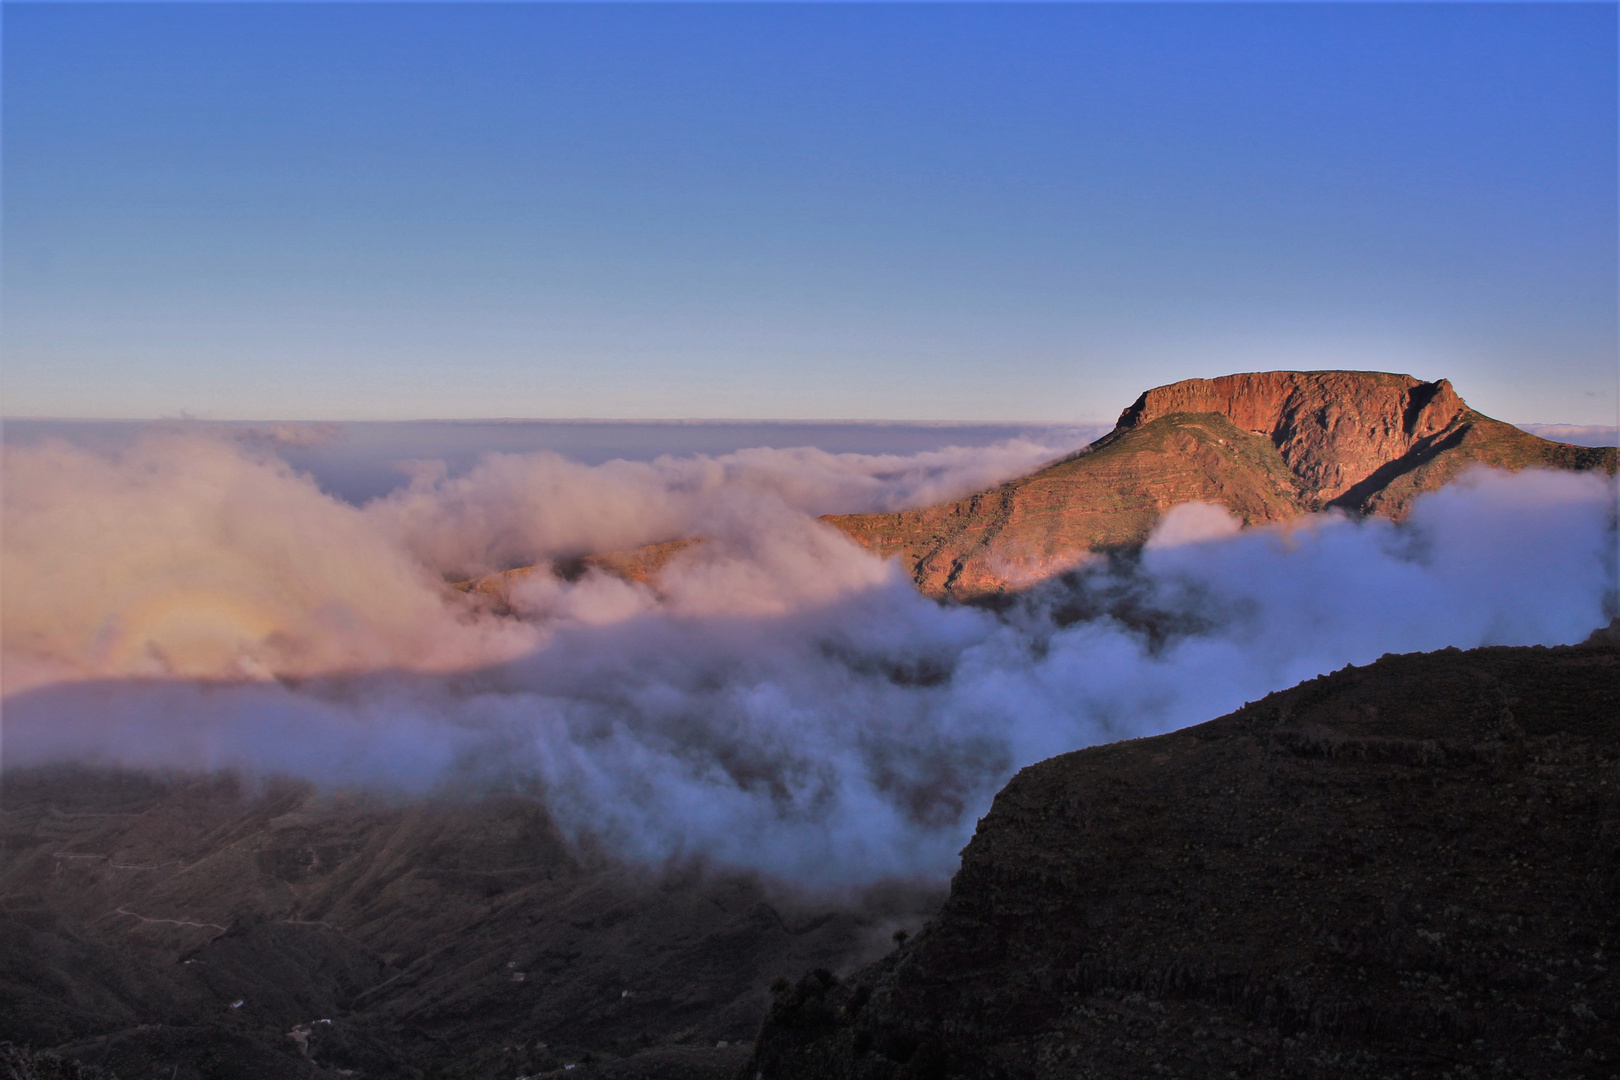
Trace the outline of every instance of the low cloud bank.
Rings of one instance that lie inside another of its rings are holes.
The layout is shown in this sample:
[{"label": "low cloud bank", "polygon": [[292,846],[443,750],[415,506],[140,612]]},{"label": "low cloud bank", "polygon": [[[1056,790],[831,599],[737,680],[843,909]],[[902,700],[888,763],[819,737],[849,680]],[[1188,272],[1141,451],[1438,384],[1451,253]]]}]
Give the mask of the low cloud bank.
[{"label": "low cloud bank", "polygon": [[1518,425],[1521,429],[1545,439],[1585,446],[1602,447],[1620,446],[1620,427],[1609,425],[1584,425],[1527,423]]},{"label": "low cloud bank", "polygon": [[722,456],[661,457],[649,462],[615,460],[596,466],[578,464],[553,453],[490,454],[464,475],[449,476],[441,462],[420,463],[408,487],[367,504],[364,512],[397,543],[427,565],[469,574],[531,563],[544,558],[625,549],[680,537],[714,532],[718,523],[742,515],[790,510],[800,515],[893,511],[928,505],[967,494],[1037,469],[1070,449],[1021,437],[986,447],[954,447],[912,455],[834,454],[814,448],[746,449]]},{"label": "low cloud bank", "polygon": [[[1420,501],[1406,524],[1320,515],[1283,527],[1238,531],[1221,508],[1191,505],[1169,513],[1137,563],[1085,568],[999,612],[939,605],[918,595],[901,574],[812,517],[820,512],[893,507],[949,496],[1013,466],[1018,449],[890,460],[778,451],[587,468],[547,455],[493,458],[461,478],[424,469],[408,490],[359,508],[337,503],[272,457],[165,436],[113,458],[56,446],[6,464],[6,765],[75,760],[149,768],[231,768],[303,776],[324,784],[538,789],[562,827],[639,861],[699,858],[822,889],[946,875],[992,795],[1019,766],[1081,746],[1193,724],[1311,676],[1393,651],[1579,641],[1615,610],[1616,485],[1608,477],[1477,472]],[[443,587],[440,575],[474,564],[632,546],[685,531],[714,537],[674,558],[654,590],[593,572],[572,582],[537,573],[513,588],[513,616],[497,617]]]},{"label": "low cloud bank", "polygon": [[[835,511],[894,510],[954,497],[1033,469],[1070,449],[1020,437],[986,447],[950,448],[908,456],[828,453],[813,448],[744,450],[731,454],[584,466],[552,453],[490,454],[468,472],[451,476],[438,461],[415,462],[410,486],[357,507],[330,496],[273,452],[277,438],[243,438],[238,430],[157,429],[123,447],[94,449],[55,440],[5,449],[4,638],[6,687],[11,691],[64,679],[131,676],[226,678],[293,676],[393,667],[425,671],[454,670],[516,655],[544,640],[543,626],[484,619],[444,588],[444,580],[701,534],[718,540],[680,591],[701,609],[704,587],[738,589],[746,576],[756,580],[753,601],[770,591],[825,593],[834,581],[867,583],[882,570],[822,555],[814,581],[784,587],[778,579],[793,568],[755,559],[747,566],[711,567],[716,552],[773,554],[781,545],[761,542],[774,531],[803,531],[823,547],[840,540],[807,524],[807,517]],[[544,584],[529,585],[531,615],[541,614]],[[589,587],[606,596],[618,585],[592,581]],[[563,608],[591,607],[574,597]]]}]

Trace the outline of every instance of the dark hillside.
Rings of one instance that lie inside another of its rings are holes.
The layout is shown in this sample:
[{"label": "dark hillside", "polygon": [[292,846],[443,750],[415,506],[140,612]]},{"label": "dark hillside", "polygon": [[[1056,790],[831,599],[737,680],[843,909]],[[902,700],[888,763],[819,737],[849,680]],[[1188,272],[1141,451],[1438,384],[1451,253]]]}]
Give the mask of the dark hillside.
[{"label": "dark hillside", "polygon": [[774,893],[751,879],[688,869],[659,873],[629,868],[564,843],[537,800],[516,795],[393,803],[377,797],[321,795],[291,783],[246,790],[232,778],[163,777],[59,768],[6,773],[0,832],[0,1039],[106,1068],[119,1076],[264,1080],[317,1076],[509,1078],[578,1063],[617,1077],[730,1075],[768,1002],[767,983],[784,971],[853,964],[881,952],[893,921],[933,910],[941,897],[898,895],[815,905]]},{"label": "dark hillside", "polygon": [[1193,729],[1059,756],[1021,771],[1001,793],[966,851],[945,909],[916,938],[844,982],[817,974],[779,992],[747,1073],[771,1080],[928,1077],[1612,1077],[1620,1067],[1620,647],[1609,641],[1564,648],[1501,648],[1396,656],[1313,680]]}]

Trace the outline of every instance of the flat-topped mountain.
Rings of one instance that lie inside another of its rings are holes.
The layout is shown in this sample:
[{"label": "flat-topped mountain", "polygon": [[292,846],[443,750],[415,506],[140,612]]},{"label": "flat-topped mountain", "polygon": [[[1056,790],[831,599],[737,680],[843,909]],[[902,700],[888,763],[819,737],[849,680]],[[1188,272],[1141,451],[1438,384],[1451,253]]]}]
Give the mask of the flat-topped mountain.
[{"label": "flat-topped mountain", "polygon": [[780,988],[745,1075],[772,1080],[892,1080],[1213,1077],[1612,1077],[1620,1062],[1620,646],[1612,629],[1582,647],[1457,650],[1393,657],[1312,680],[1207,723],[1170,734],[1067,753],[1024,769],[1001,791],[967,849],[942,913],[889,956],[841,981],[822,971]]},{"label": "flat-topped mountain", "polygon": [[1331,502],[1383,466],[1453,428],[1468,409],[1446,379],[1424,384],[1410,376],[1373,372],[1326,371],[1250,373],[1184,381],[1145,391],[1120,417],[1116,430],[1137,428],[1179,413],[1219,414],[1245,432],[1267,438],[1298,481],[1305,499],[1319,503]]},{"label": "flat-topped mountain", "polygon": [[1076,565],[1097,550],[1139,547],[1163,512],[1182,502],[1201,501],[1224,505],[1246,525],[1285,520],[1328,507],[1401,518],[1417,495],[1437,489],[1473,463],[1512,470],[1534,467],[1616,472],[1617,449],[1580,447],[1545,440],[1470,409],[1446,380],[1426,383],[1407,375],[1370,372],[1326,371],[1252,373],[1188,380],[1149,390],[1125,409],[1113,431],[1074,456],[989,491],[941,505],[897,513],[830,516],[825,519],[873,551],[902,559],[920,589],[932,595],[967,599],[1023,587]]},{"label": "flat-topped mountain", "polygon": [[[1022,589],[1073,568],[1099,552],[1135,549],[1145,542],[1160,517],[1174,505],[1194,501],[1223,505],[1247,526],[1288,520],[1326,507],[1402,519],[1417,496],[1441,487],[1474,464],[1515,471],[1529,467],[1616,472],[1620,451],[1548,441],[1469,408],[1446,379],[1426,383],[1407,374],[1341,371],[1279,371],[1187,380],[1148,390],[1123,411],[1113,431],[1079,452],[1023,477],[954,501],[903,512],[833,515],[822,518],[883,558],[899,558],[920,590],[935,597],[969,600]],[[695,541],[686,539],[625,552],[589,555],[559,565],[565,575],[593,568],[652,585],[671,558]],[[526,567],[459,584],[503,607],[511,586],[532,571]]]}]

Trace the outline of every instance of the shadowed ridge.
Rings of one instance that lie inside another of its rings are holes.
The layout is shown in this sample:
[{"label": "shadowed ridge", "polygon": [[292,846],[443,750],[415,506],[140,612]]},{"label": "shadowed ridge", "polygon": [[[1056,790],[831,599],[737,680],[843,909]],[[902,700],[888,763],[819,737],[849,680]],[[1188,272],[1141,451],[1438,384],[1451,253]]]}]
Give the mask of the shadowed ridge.
[{"label": "shadowed ridge", "polygon": [[1512,471],[1533,468],[1616,473],[1620,451],[1612,447],[1588,447],[1549,441],[1468,408],[1445,430],[1417,440],[1408,454],[1385,465],[1329,503],[1359,513],[1403,519],[1418,496],[1446,485],[1470,465],[1477,464]]},{"label": "shadowed ridge", "polygon": [[1485,649],[1393,656],[1311,680],[1192,729],[1060,755],[1023,770],[1002,790],[967,848],[943,912],[889,956],[841,981],[816,973],[780,987],[745,1074],[771,1080],[1134,1077],[1608,1076],[1620,1060],[1620,790],[1620,649],[1612,626],[1578,647]]}]

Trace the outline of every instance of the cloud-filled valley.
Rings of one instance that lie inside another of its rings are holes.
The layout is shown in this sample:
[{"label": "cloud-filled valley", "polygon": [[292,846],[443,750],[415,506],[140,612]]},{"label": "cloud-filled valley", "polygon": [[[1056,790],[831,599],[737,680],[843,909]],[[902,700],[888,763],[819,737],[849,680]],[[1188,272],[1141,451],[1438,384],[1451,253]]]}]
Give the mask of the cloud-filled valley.
[{"label": "cloud-filled valley", "polygon": [[[464,472],[418,462],[407,487],[357,506],[336,499],[261,444],[181,429],[152,432],[116,451],[52,442],[7,450],[4,623],[7,767],[71,760],[145,768],[226,768],[303,777],[327,786],[531,791],[566,831],[640,862],[693,858],[815,887],[859,886],[892,877],[943,879],[994,793],[1015,769],[1068,749],[1195,724],[1308,677],[1390,652],[1579,641],[1615,612],[1615,481],[1597,475],[1476,472],[1422,500],[1405,523],[1327,515],[1241,532],[1221,508],[1190,503],[1168,514],[1139,558],[1101,560],[997,607],[942,605],[918,594],[903,574],[815,518],[820,513],[893,510],[936,502],[1021,474],[1070,448],[1026,440],[900,456],[769,449],[585,465],[548,453],[490,455]],[[573,579],[535,573],[512,586],[509,612],[448,587],[445,579],[696,535],[710,538],[676,555],[652,587],[591,570]]]}]

